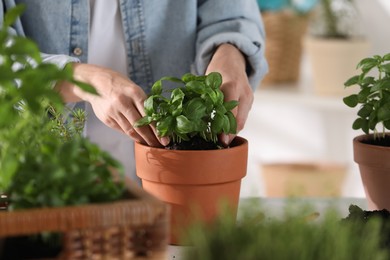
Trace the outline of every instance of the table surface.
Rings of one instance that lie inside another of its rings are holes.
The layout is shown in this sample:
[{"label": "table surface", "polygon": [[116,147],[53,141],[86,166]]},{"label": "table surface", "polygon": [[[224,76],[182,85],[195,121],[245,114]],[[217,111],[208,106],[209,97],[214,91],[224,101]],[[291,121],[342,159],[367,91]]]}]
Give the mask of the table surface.
[{"label": "table surface", "polygon": [[[270,216],[279,216],[284,210],[288,201],[290,207],[292,205],[297,207],[304,206],[308,206],[312,208],[313,212],[318,212],[321,217],[321,212],[324,212],[328,209],[336,209],[341,215],[346,217],[349,213],[348,209],[351,204],[356,205],[367,211],[367,201],[363,198],[291,198],[287,199],[283,198],[272,198],[254,197],[252,198],[243,198],[240,200],[238,212],[238,220],[241,214],[249,204],[252,208],[258,206],[258,209],[264,210]],[[184,259],[184,255],[187,250],[191,250],[191,247],[177,246],[169,245],[167,252],[167,260],[180,260]]]}]

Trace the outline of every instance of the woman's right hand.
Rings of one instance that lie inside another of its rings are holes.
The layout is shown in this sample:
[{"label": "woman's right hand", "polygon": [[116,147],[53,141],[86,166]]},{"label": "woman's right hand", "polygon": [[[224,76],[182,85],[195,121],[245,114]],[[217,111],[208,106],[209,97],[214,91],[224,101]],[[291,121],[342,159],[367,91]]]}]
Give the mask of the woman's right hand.
[{"label": "woman's right hand", "polygon": [[89,64],[73,63],[74,76],[76,80],[90,84],[95,88],[99,95],[95,95],[84,91],[78,87],[68,82],[62,82],[57,84],[56,88],[60,93],[66,102],[72,102],[85,101],[90,103],[96,115],[103,123],[112,128],[121,131],[136,141],[142,143],[155,147],[159,147],[163,145],[167,145],[169,141],[167,138],[158,138],[155,127],[151,126],[145,126],[138,128],[132,127],[136,121],[145,115],[143,103],[147,97],[143,90],[136,84],[121,74],[105,68]]}]

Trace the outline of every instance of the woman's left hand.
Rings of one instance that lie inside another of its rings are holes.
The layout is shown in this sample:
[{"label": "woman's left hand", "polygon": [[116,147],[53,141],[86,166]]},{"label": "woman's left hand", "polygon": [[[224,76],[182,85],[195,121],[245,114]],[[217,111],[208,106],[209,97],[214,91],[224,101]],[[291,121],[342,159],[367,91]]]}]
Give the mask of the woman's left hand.
[{"label": "woman's left hand", "polygon": [[216,50],[207,68],[206,75],[213,71],[218,72],[222,75],[223,81],[221,89],[225,97],[225,101],[236,100],[240,103],[232,112],[236,116],[237,124],[237,134],[221,135],[219,140],[227,147],[234,138],[244,127],[253,103],[254,98],[253,91],[249,83],[247,74],[246,73],[246,63],[245,58],[241,52],[234,46],[230,44],[222,44]]}]

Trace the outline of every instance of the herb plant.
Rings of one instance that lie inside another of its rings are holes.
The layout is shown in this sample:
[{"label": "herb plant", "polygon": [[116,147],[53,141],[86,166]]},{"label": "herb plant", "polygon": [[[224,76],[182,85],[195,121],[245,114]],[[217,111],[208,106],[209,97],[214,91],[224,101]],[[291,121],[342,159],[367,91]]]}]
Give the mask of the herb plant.
[{"label": "herb plant", "polygon": [[53,88],[56,81],[71,81],[86,91],[96,93],[95,89],[91,86],[75,80],[70,65],[62,69],[52,64],[43,63],[37,45],[29,39],[11,34],[9,28],[22,13],[24,9],[24,5],[19,5],[8,11],[4,18],[0,33],[0,192],[3,201],[6,194],[9,200],[9,209],[63,206],[115,200],[122,197],[124,190],[124,186],[121,177],[117,181],[112,178],[111,169],[117,169],[121,173],[121,167],[117,161],[81,135],[85,115],[79,111],[71,111],[69,119],[62,116],[68,113],[61,97]]},{"label": "herb plant", "polygon": [[316,11],[313,16],[310,26],[310,33],[315,36],[326,38],[347,39],[360,34],[357,30],[357,26],[359,17],[354,1],[356,0],[318,0],[318,3]]},{"label": "herb plant", "polygon": [[[155,123],[158,135],[162,137],[170,137],[171,143],[176,144],[196,138],[202,138],[204,141],[218,144],[218,135],[222,133],[231,134],[235,134],[237,130],[237,122],[231,110],[238,105],[238,101],[224,101],[224,95],[220,88],[222,81],[221,73],[213,72],[205,76],[199,76],[189,73],[185,74],[181,78],[171,77],[164,77],[154,83],[149,97],[145,100],[144,105],[146,115],[135,123],[134,127],[139,127]],[[163,81],[167,81],[179,85],[165,92],[170,92],[170,98],[164,97],[163,85]]]},{"label": "herb plant", "polygon": [[189,260],[201,259],[205,260],[222,259],[228,260],[232,259],[251,259],[278,260],[291,259],[310,260],[315,259],[319,260],[324,259],[354,260],[359,259],[388,259],[389,255],[388,246],[382,246],[383,237],[389,234],[383,234],[380,220],[372,219],[366,223],[350,221],[343,221],[338,212],[330,208],[321,213],[320,218],[313,220],[308,218],[313,211],[309,211],[310,204],[308,208],[300,207],[288,208],[292,205],[286,205],[283,213],[277,216],[272,216],[258,205],[246,205],[241,208],[242,216],[236,221],[230,214],[221,214],[219,219],[211,225],[200,223],[195,224],[189,228],[183,236],[184,241],[194,247],[187,250],[184,259]]},{"label": "herb plant", "polygon": [[[390,129],[390,53],[382,56],[376,55],[363,59],[358,63],[357,68],[360,69],[361,73],[352,77],[346,81],[344,85],[347,87],[357,85],[361,88],[357,94],[353,94],[344,98],[343,100],[346,105],[353,108],[360,104],[360,107],[357,113],[357,118],[353,123],[352,128],[356,130],[362,129],[364,133],[369,134],[370,132],[374,132],[374,138],[385,137],[385,131]],[[379,124],[383,128],[380,130],[376,129]]]}]

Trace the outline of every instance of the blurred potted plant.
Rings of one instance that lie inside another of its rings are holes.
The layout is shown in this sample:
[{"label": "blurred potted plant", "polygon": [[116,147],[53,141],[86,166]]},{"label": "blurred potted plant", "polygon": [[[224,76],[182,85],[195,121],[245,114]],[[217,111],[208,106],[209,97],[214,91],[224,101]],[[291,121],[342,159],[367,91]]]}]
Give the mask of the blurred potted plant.
[{"label": "blurred potted plant", "polygon": [[254,259],[275,260],[291,259],[310,260],[315,259],[319,260],[336,259],[350,260],[361,259],[388,259],[389,255],[388,243],[389,227],[387,217],[383,222],[376,218],[375,214],[367,215],[355,206],[350,207],[350,215],[343,220],[336,210],[329,209],[321,213],[318,219],[313,219],[313,214],[309,207],[296,208],[288,204],[280,216],[270,216],[258,203],[246,205],[242,208],[243,216],[237,221],[227,216],[222,216],[212,225],[207,225],[200,223],[192,226],[186,234],[185,239],[189,240],[194,245],[192,249],[186,251],[184,259],[189,260],[202,259],[206,260],[221,259],[229,260],[242,259]]},{"label": "blurred potted plant", "polygon": [[266,46],[265,53],[269,66],[269,72],[262,81],[262,85],[267,86],[272,86],[284,84],[295,83],[299,80],[302,52],[302,39],[306,32],[309,19],[312,10],[316,4],[317,0],[306,0],[302,1],[286,0],[257,0],[263,20],[266,34]]},{"label": "blurred potted plant", "polygon": [[[130,253],[138,254],[137,250],[143,253],[151,249],[164,250],[164,229],[157,224],[157,219],[164,228],[165,205],[138,191],[130,185],[125,184],[120,164],[109,155],[80,134],[83,126],[85,115],[79,111],[71,111],[71,116],[65,119],[64,115],[68,112],[59,94],[53,88],[53,84],[58,81],[69,81],[92,93],[97,93],[92,86],[74,80],[71,66],[62,69],[52,64],[43,63],[37,45],[29,39],[11,34],[8,29],[23,12],[25,5],[19,5],[6,12],[0,32],[0,210],[0,239],[3,243],[0,259],[24,259],[28,257],[61,257],[61,259],[89,259],[97,257],[117,257],[123,259],[132,259],[126,255]],[[138,227],[145,232],[151,225],[161,235],[155,240],[140,235],[136,238],[131,237],[125,230],[130,230],[136,235]],[[113,236],[121,237],[126,235],[129,241],[113,244],[111,240]],[[149,220],[138,221],[142,215],[145,219],[145,212],[149,212],[150,216]],[[152,247],[142,245],[146,238]],[[137,240],[140,245],[134,244],[132,240]],[[26,249],[33,242],[34,247]],[[132,214],[136,215],[135,222]],[[114,177],[113,170],[117,173]]]},{"label": "blurred potted plant", "polygon": [[356,130],[361,129],[365,134],[357,136],[353,139],[354,159],[359,166],[361,177],[369,207],[372,210],[390,209],[390,192],[388,185],[390,182],[390,137],[387,132],[390,128],[390,53],[383,56],[376,55],[362,59],[357,66],[361,73],[352,77],[344,83],[346,87],[359,86],[358,93],[346,96],[343,100],[346,105],[353,108],[359,106],[356,119],[353,123],[352,128]]},{"label": "blurred potted plant", "polygon": [[343,86],[344,80],[354,74],[353,68],[357,62],[368,55],[370,45],[367,39],[363,34],[359,26],[360,18],[358,11],[353,0],[320,0],[320,1],[310,21],[309,26],[308,34],[305,40],[305,46],[313,75],[314,93],[322,95],[344,95],[345,93]]},{"label": "blurred potted plant", "polygon": [[[154,123],[159,136],[170,138],[170,144],[164,148],[157,148],[137,143],[135,145],[136,172],[142,181],[143,188],[171,206],[171,244],[180,244],[179,235],[192,222],[200,219],[206,222],[210,222],[218,216],[220,203],[228,203],[231,207],[233,216],[235,216],[239,199],[241,180],[246,174],[248,147],[248,141],[241,137],[236,137],[229,147],[223,147],[218,140],[218,136],[223,133],[236,134],[237,125],[235,117],[231,111],[238,104],[237,100],[225,102],[223,93],[220,89],[222,78],[218,72],[213,72],[205,76],[199,76],[188,73],[179,78],[169,77],[164,77],[153,84],[151,93],[145,101],[145,116],[136,123],[135,127],[140,127]],[[165,87],[176,83],[172,89],[163,88],[163,81]],[[164,97],[165,91],[170,92],[170,97]]]}]

